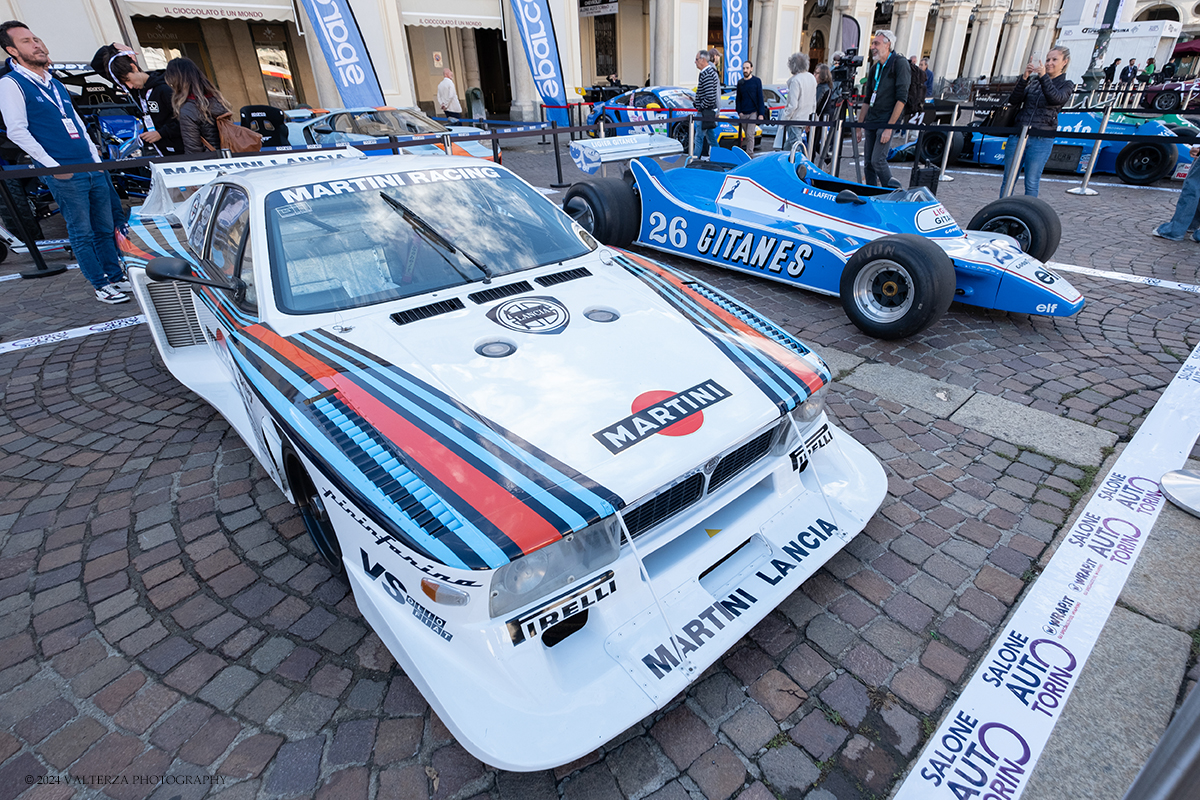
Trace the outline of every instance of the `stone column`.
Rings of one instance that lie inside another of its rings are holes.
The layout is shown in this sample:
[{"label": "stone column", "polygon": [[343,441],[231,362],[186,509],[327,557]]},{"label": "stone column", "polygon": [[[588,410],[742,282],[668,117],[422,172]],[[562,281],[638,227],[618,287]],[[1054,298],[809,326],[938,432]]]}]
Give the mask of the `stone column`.
[{"label": "stone column", "polygon": [[896,50],[906,56],[921,56],[925,33],[932,0],[898,0],[894,8],[893,21],[897,37]]},{"label": "stone column", "polygon": [[650,81],[652,85],[671,85],[672,64],[675,42],[673,19],[675,3],[671,0],[651,0],[652,7],[650,52],[652,57]]},{"label": "stone column", "polygon": [[756,74],[761,75],[765,74],[764,69],[769,72],[775,60],[776,38],[779,8],[776,0],[762,0],[754,5],[756,14],[753,21],[755,45],[749,56],[750,60],[755,64]]},{"label": "stone column", "polygon": [[967,60],[966,77],[977,78],[981,76],[991,77],[996,59],[999,39],[1007,7],[1007,0],[986,0],[976,13],[970,54]]},{"label": "stone column", "polygon": [[456,86],[462,94],[462,105],[464,114],[469,114],[469,108],[466,100],[467,92],[472,87],[481,88],[479,63],[474,30],[469,28],[460,28],[459,33],[461,42],[463,61],[463,75]]},{"label": "stone column", "polygon": [[1012,78],[1022,74],[1026,63],[1025,57],[1032,29],[1033,10],[1024,8],[1011,10],[1006,19],[1000,47],[1000,53],[993,71],[999,76]]},{"label": "stone column", "polygon": [[1033,28],[1032,43],[1030,48],[1025,55],[1023,63],[1027,63],[1030,56],[1035,55],[1044,62],[1047,50],[1052,46],[1057,24],[1059,13],[1056,11],[1052,13],[1038,13],[1033,20]]},{"label": "stone column", "polygon": [[502,3],[506,28],[509,32],[508,53],[511,85],[513,97],[510,112],[510,119],[521,121],[538,121],[540,117],[540,107],[541,99],[536,87],[524,48],[518,32],[519,30],[511,2]]},{"label": "stone column", "polygon": [[974,0],[951,0],[941,6],[939,16],[935,50],[931,59],[936,76],[951,80],[959,77],[961,63],[970,16],[974,5]]}]

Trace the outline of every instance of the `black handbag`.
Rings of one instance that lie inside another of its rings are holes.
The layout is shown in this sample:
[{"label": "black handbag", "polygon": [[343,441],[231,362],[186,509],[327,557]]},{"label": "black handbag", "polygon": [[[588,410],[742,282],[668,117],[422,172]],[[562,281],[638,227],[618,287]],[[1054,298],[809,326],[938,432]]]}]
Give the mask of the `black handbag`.
[{"label": "black handbag", "polygon": [[700,109],[701,130],[709,130],[717,128],[717,115],[715,109]]},{"label": "black handbag", "polygon": [[1006,102],[995,109],[991,111],[985,121],[985,127],[994,128],[1013,128],[1016,124],[1016,118],[1021,104]]}]

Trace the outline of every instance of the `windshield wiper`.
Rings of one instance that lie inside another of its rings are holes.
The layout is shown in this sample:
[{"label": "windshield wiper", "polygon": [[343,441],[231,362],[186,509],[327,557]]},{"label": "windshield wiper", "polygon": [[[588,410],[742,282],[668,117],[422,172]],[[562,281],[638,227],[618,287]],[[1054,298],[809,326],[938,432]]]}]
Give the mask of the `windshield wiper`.
[{"label": "windshield wiper", "polygon": [[456,247],[440,233],[402,202],[383,191],[379,191],[381,198],[402,215],[418,232],[423,234],[435,243],[440,245],[452,254],[459,253],[484,275],[483,283],[490,283],[494,275],[488,266],[480,262],[465,251]]}]

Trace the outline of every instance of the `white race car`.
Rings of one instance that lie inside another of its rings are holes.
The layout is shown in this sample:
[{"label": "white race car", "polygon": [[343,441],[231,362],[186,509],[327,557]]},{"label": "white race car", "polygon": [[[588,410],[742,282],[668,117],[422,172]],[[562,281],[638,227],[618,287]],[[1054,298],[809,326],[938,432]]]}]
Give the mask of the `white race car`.
[{"label": "white race car", "polygon": [[354,157],[222,173],[165,214],[134,217],[125,251],[135,292],[162,358],[172,374],[219,410],[298,507],[320,553],[347,575],[362,613],[464,748],[490,765],[515,771],[552,768],[582,756],[668,703],[861,530],[883,501],[887,480],[876,458],[827,419],[822,404],[831,373],[821,359],[781,328],[715,289],[646,259],[604,247],[527,183],[502,167],[463,157]]}]

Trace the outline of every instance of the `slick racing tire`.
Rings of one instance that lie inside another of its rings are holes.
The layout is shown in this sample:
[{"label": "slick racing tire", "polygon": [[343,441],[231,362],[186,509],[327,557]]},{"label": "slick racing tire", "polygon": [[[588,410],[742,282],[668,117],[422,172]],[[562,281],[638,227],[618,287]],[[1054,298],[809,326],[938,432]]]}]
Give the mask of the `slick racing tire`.
[{"label": "slick racing tire", "polygon": [[863,332],[880,339],[893,340],[912,336],[933,324],[949,309],[955,293],[956,281],[953,265],[945,251],[928,239],[914,234],[898,234],[880,238],[866,244],[850,257],[840,279],[840,300],[848,317]]},{"label": "slick racing tire", "polygon": [[628,247],[638,233],[641,219],[640,202],[630,183],[617,178],[602,178],[573,184],[568,190],[563,203],[563,210],[601,243],[618,247]]},{"label": "slick racing tire", "polygon": [[341,547],[323,500],[297,455],[287,446],[284,451],[282,460],[286,477],[306,529],[317,551],[334,574],[341,574],[344,570]]},{"label": "slick racing tire", "polygon": [[1022,195],[1016,195],[994,201],[976,213],[967,226],[968,230],[1006,234],[1016,239],[1025,253],[1043,262],[1051,258],[1056,251],[1061,239],[1061,223],[1057,214],[1049,204],[1039,198]]},{"label": "slick racing tire", "polygon": [[686,154],[688,144],[690,123],[684,122],[673,124],[670,130],[670,136],[681,143]]},{"label": "slick racing tire", "polygon": [[1178,109],[1181,103],[1179,92],[1168,90],[1161,92],[1155,96],[1151,104],[1154,110],[1165,113],[1169,113]]},{"label": "slick racing tire", "polygon": [[1135,185],[1147,185],[1169,176],[1176,165],[1178,158],[1178,152],[1176,144],[1158,143],[1143,143],[1131,142],[1124,147],[1117,156],[1116,173],[1124,183]]},{"label": "slick racing tire", "polygon": [[[923,161],[940,165],[946,148],[947,133],[938,131],[930,131],[920,138],[920,149],[917,155],[917,162]],[[950,136],[950,148],[948,164],[954,164],[958,162],[964,143],[962,132],[953,132]]]}]

